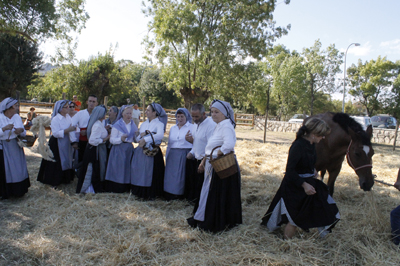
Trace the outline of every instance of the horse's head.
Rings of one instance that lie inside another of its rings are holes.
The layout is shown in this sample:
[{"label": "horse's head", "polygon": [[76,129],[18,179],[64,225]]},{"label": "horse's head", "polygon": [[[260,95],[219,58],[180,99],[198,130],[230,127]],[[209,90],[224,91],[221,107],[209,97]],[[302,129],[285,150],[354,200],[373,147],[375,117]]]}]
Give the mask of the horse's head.
[{"label": "horse's head", "polygon": [[349,133],[351,137],[351,140],[346,156],[348,163],[355,171],[359,178],[359,182],[360,188],[366,191],[370,191],[374,183],[374,178],[372,174],[372,156],[374,155],[374,151],[371,144],[372,132],[372,126],[370,125],[366,131],[355,132],[349,128]]}]

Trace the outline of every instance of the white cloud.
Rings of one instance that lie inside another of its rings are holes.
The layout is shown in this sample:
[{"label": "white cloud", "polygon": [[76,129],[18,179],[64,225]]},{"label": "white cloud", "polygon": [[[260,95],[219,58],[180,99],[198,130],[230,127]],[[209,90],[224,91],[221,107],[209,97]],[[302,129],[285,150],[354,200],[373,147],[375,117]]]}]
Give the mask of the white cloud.
[{"label": "white cloud", "polygon": [[380,47],[385,50],[387,54],[392,53],[400,53],[400,39],[396,39],[394,40],[382,42],[380,43]]},{"label": "white cloud", "polygon": [[[372,46],[369,41],[363,44],[360,44],[360,46],[351,45],[348,50],[347,54],[350,55],[361,56],[365,56],[370,55],[373,51]],[[347,48],[341,48],[340,51],[344,53],[345,53]]]},{"label": "white cloud", "polygon": [[361,46],[354,46],[354,45],[349,48],[348,53],[348,54],[352,54],[356,56],[365,56],[370,55],[373,51],[372,46],[369,41],[365,43],[360,45]]}]

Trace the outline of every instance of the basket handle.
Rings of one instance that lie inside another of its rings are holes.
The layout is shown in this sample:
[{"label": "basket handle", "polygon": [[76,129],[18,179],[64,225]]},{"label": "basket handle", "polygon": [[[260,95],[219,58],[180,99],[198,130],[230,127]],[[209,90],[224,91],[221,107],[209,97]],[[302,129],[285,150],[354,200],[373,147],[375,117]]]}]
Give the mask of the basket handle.
[{"label": "basket handle", "polygon": [[222,146],[217,146],[213,148],[211,153],[210,156],[210,160],[213,160],[212,156],[215,149],[219,148]]},{"label": "basket handle", "polygon": [[155,141],[152,134],[149,130],[145,130],[146,135],[147,134],[150,134],[151,137],[153,142],[153,145],[155,145]]}]

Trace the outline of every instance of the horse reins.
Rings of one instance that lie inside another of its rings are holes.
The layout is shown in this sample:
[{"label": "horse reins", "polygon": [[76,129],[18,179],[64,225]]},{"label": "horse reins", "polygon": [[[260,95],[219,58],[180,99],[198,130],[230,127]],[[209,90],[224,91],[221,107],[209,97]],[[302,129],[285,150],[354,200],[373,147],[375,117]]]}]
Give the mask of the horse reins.
[{"label": "horse reins", "polygon": [[349,145],[347,149],[346,156],[347,161],[351,168],[353,168],[354,171],[356,171],[363,168],[372,168],[372,164],[368,164],[364,165],[361,166],[356,168],[351,161],[349,154],[351,145],[352,145],[352,140],[351,140]]}]

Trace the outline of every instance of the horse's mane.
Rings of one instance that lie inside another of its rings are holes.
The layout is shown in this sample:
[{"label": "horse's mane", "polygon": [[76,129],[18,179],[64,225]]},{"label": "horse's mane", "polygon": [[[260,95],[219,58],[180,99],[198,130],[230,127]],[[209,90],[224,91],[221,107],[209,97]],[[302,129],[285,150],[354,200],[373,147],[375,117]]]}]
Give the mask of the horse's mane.
[{"label": "horse's mane", "polygon": [[371,141],[369,136],[368,135],[363,129],[361,125],[348,115],[344,113],[337,113],[333,116],[332,120],[340,125],[342,129],[346,131],[346,133],[349,133],[349,128],[351,129],[359,135],[363,144],[366,145],[371,145]]}]

